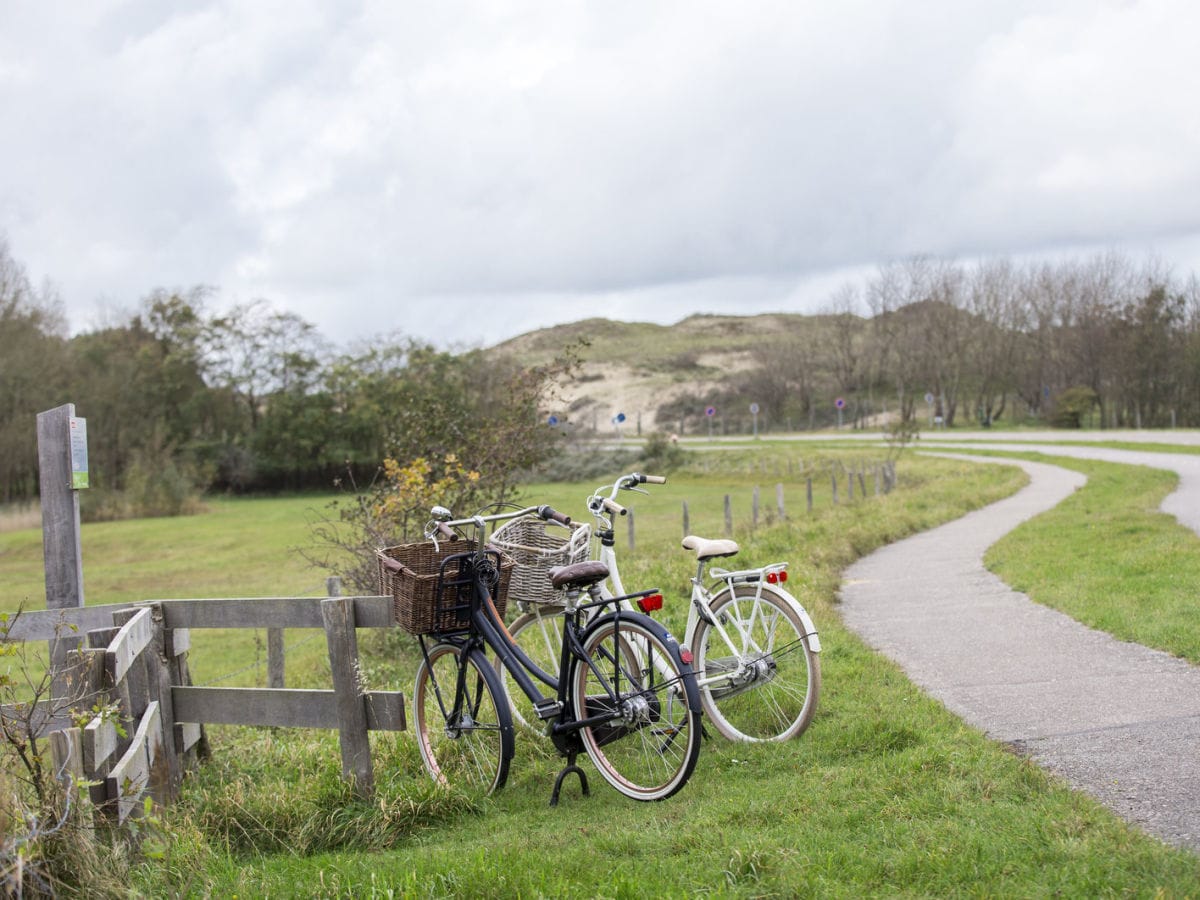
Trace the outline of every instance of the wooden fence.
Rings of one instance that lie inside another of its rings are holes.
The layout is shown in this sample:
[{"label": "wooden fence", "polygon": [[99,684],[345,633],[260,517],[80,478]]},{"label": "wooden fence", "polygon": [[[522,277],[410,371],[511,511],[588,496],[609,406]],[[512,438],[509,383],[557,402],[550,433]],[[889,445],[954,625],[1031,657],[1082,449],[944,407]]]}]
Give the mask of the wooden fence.
[{"label": "wooden fence", "polygon": [[[120,823],[138,812],[147,796],[164,805],[176,797],[184,772],[208,752],[203,725],[219,724],[338,729],[340,737],[343,773],[361,796],[370,796],[375,788],[367,732],[405,729],[404,699],[400,692],[364,692],[360,686],[356,628],[394,626],[391,597],[371,596],[156,601],[128,606],[101,606],[22,613],[8,630],[7,640],[47,641],[58,647],[80,641],[63,635],[85,634],[84,645],[65,650],[65,667],[54,675],[54,695],[32,710],[5,708],[0,713],[8,721],[19,718],[32,723],[35,734],[49,738],[56,769],[94,783],[90,795],[100,815]],[[187,662],[192,628],[319,628],[325,631],[332,672],[332,690],[311,690],[196,687],[192,685]],[[103,710],[84,724],[78,711]]]},{"label": "wooden fence", "polygon": [[[869,495],[869,483],[875,496],[892,492],[896,485],[896,473],[894,460],[868,467],[844,468],[831,468],[827,477],[832,505],[837,506],[841,502],[841,487],[845,489],[845,502],[853,503],[856,499],[865,500]],[[727,493],[724,497],[724,535],[732,538],[734,529],[733,496]],[[775,513],[780,521],[788,519],[785,497],[785,485],[781,482],[775,485]],[[756,486],[752,490],[750,522],[751,530],[758,527],[762,505],[760,488]],[[813,514],[815,502],[814,476],[807,475],[804,481],[806,513]],[[631,550],[636,546],[636,531],[634,510],[630,509],[627,515],[628,543]],[[691,534],[691,510],[687,501],[682,501],[682,535]]]}]

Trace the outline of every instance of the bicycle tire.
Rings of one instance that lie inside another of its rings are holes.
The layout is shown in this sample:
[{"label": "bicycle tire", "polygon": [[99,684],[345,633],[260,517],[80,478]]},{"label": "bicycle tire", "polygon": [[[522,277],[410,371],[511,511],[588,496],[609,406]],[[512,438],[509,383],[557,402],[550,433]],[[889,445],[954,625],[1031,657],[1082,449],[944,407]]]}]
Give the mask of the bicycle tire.
[{"label": "bicycle tire", "polygon": [[[540,604],[530,604],[528,610],[520,614],[508,627],[512,639],[529,658],[545,672],[556,677],[560,668],[562,632],[562,608]],[[537,734],[544,734],[545,725],[535,714],[533,704],[517,684],[498,656],[493,662],[509,701],[514,725]]]},{"label": "bicycle tire", "polygon": [[422,760],[431,776],[442,786],[484,791],[488,794],[500,789],[505,783],[514,751],[513,725],[507,698],[494,670],[480,650],[470,650],[466,659],[464,714],[456,718],[454,711],[457,675],[464,648],[451,642],[434,645],[418,668],[413,695],[414,727]]},{"label": "bicycle tire", "polygon": [[699,755],[701,735],[699,693],[690,666],[683,661],[678,643],[657,622],[642,614],[625,613],[604,615],[586,628],[580,640],[591,661],[575,658],[570,666],[569,689],[575,717],[584,718],[613,710],[613,702],[604,682],[614,686],[622,716],[606,723],[583,728],[579,733],[585,749],[602,778],[624,795],[640,801],[662,800],[676,793],[689,780]]},{"label": "bicycle tire", "polygon": [[730,740],[752,742],[789,740],[802,734],[811,722],[819,700],[821,680],[820,663],[794,599],[763,586],[760,593],[755,586],[741,585],[732,590],[725,588],[712,599],[708,613],[726,629],[726,633],[743,635],[742,647],[731,647],[713,625],[701,618],[691,644],[704,712],[721,735]]}]

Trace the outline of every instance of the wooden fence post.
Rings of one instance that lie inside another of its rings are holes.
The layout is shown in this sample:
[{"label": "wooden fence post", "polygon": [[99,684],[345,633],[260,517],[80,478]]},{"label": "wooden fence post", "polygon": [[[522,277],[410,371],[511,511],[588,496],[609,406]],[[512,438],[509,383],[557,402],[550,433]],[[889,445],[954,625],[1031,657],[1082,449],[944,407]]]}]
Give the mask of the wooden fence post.
[{"label": "wooden fence post", "polygon": [[838,489],[836,472],[831,472],[832,498],[832,503],[837,506],[838,503]]},{"label": "wooden fence post", "polygon": [[857,474],[860,490],[860,496],[865,500],[867,495],[865,484],[865,473],[861,468]]},{"label": "wooden fence post", "polygon": [[686,537],[690,534],[689,517],[689,508],[686,499],[682,504],[682,528],[683,536]]},{"label": "wooden fence post", "polygon": [[781,483],[777,483],[776,488],[776,494],[777,508],[780,520],[786,520],[786,515],[784,499],[784,485]]},{"label": "wooden fence post", "polygon": [[353,598],[327,598],[321,602],[321,611],[325,629],[338,714],[343,776],[352,781],[355,791],[359,796],[369,799],[374,793],[373,771],[368,734],[367,718],[361,683],[355,626]]},{"label": "wooden fence post", "polygon": [[814,504],[813,489],[813,480],[811,476],[806,478],[806,493],[807,511],[810,515],[813,511]]},{"label": "wooden fence post", "polygon": [[725,534],[727,538],[732,537],[733,529],[731,496],[727,493],[724,497],[724,520]]},{"label": "wooden fence post", "polygon": [[628,544],[629,550],[633,551],[635,548],[635,521],[634,512],[632,509],[628,509],[627,517],[628,531]]},{"label": "wooden fence post", "polygon": [[847,471],[847,500],[849,503],[853,503],[855,495],[854,476],[853,471]]},{"label": "wooden fence post", "polygon": [[760,498],[760,488],[756,485],[753,490],[752,503],[752,529],[756,529],[758,525]]},{"label": "wooden fence post", "polygon": [[[39,466],[39,486],[42,517],[46,609],[78,608],[84,606],[84,599],[79,504],[78,494],[72,485],[71,424],[76,415],[73,403],[37,414],[37,435]],[[80,640],[62,637],[50,642],[51,672],[58,673],[65,667],[68,653],[80,646]],[[51,696],[64,696],[68,687],[54,674]]]}]

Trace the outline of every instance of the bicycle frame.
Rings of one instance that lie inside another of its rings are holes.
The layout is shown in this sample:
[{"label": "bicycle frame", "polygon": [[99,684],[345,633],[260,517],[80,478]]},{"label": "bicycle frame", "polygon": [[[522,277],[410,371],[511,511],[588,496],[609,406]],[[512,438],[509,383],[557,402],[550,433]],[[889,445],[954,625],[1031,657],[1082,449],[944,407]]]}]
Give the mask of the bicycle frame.
[{"label": "bicycle frame", "polygon": [[[702,618],[717,631],[732,657],[738,658],[738,670],[711,677],[702,672],[696,672],[698,685],[703,688],[717,683],[736,680],[743,672],[743,659],[764,650],[753,643],[750,634],[754,628],[739,628],[737,636],[731,636],[723,623],[710,617],[708,610],[715,596],[720,592],[708,589],[704,582],[705,561],[699,561],[695,575],[691,579],[691,594],[683,642],[690,647]],[[606,584],[610,582],[616,596],[625,594],[618,567],[612,517],[621,514],[613,498],[621,488],[646,493],[635,486],[642,477],[634,474],[617,479],[608,498],[603,498],[599,492],[593,495],[588,505],[597,523],[593,539],[599,541],[600,549],[597,558],[609,568],[609,580],[601,586],[602,595],[608,594]],[[754,584],[756,599],[767,589],[789,602],[801,620],[812,652],[820,652],[820,643],[816,627],[806,610],[791,594],[778,585],[780,573],[786,572],[787,562],[756,568],[731,571],[713,567],[709,573],[712,577],[732,591],[735,584]]]},{"label": "bicycle frame", "polygon": [[[623,613],[636,612],[630,602],[634,598],[655,594],[653,590],[621,596],[604,596],[600,590],[593,591],[599,598],[578,604],[578,594],[569,594],[562,616],[561,649],[557,676],[543,671],[511,638],[483,581],[475,577],[475,588],[470,617],[472,628],[463,634],[435,635],[437,642],[460,643],[463,647],[494,651],[517,684],[537,709],[539,717],[551,721],[547,732],[562,753],[572,755],[582,751],[569,737],[583,729],[603,725],[621,717],[616,709],[621,698],[620,667],[615,667],[613,679],[609,679],[582,645],[579,636],[585,626],[580,620],[582,614],[585,623],[595,611],[611,605],[618,620]],[[608,696],[609,710],[602,715],[586,716],[586,710],[570,710],[566,674],[573,659],[589,665]],[[476,548],[484,548],[483,534],[486,522],[526,515],[544,508],[531,507],[514,513],[443,523],[448,526],[473,525],[477,530]],[[463,677],[464,668],[459,672],[454,703],[448,707],[439,692],[438,701],[444,716],[453,721],[461,717],[464,692]],[[542,692],[536,681],[540,681],[555,692],[553,699]],[[426,635],[419,638],[423,656],[428,660]],[[660,667],[659,673],[668,678],[672,677]],[[478,549],[464,556],[482,552]]]}]

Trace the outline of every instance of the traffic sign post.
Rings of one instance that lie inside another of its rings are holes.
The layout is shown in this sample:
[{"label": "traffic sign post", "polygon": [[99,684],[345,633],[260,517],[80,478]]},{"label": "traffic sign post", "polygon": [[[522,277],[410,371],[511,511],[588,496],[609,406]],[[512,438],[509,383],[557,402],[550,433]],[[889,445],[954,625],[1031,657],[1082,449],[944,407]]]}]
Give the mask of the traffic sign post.
[{"label": "traffic sign post", "polygon": [[838,397],[835,401],[835,407],[837,411],[838,423],[838,429],[840,430],[843,425],[843,411],[846,404],[844,398]]},{"label": "traffic sign post", "polygon": [[705,414],[708,424],[708,433],[710,440],[713,438],[713,419],[716,412],[715,407],[710,406],[705,409]]}]

